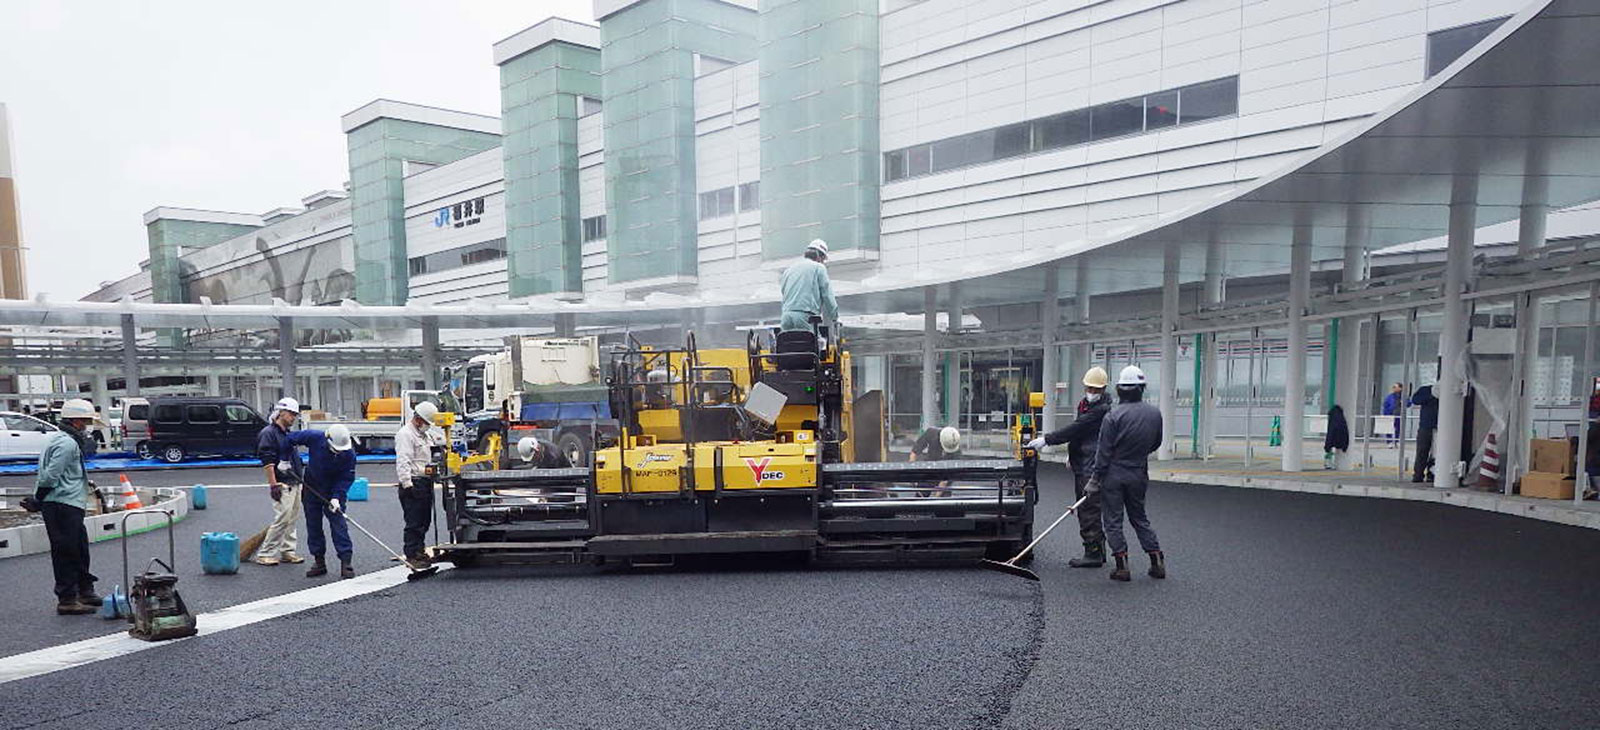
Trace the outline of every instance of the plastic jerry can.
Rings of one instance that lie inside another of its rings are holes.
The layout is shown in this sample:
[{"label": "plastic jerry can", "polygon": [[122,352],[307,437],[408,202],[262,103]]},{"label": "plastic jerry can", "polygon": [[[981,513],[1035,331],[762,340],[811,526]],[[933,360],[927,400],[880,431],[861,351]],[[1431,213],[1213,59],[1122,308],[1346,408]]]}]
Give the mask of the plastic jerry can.
[{"label": "plastic jerry can", "polygon": [[207,532],[202,534],[201,557],[202,570],[206,574],[234,574],[238,572],[240,564],[239,555],[239,537],[233,532]]},{"label": "plastic jerry can", "polygon": [[205,510],[207,507],[207,491],[205,485],[201,484],[195,484],[190,493],[192,508],[198,510]]},{"label": "plastic jerry can", "polygon": [[369,497],[369,480],[365,477],[357,477],[353,482],[347,493],[347,501],[368,501]]}]

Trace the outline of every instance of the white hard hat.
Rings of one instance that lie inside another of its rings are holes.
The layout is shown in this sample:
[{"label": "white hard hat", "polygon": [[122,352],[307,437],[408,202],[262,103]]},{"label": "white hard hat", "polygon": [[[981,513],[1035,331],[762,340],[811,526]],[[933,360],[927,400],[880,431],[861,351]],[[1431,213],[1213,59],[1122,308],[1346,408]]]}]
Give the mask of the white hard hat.
[{"label": "white hard hat", "polygon": [[286,397],[279,400],[275,405],[275,410],[280,411],[286,411],[297,414],[300,412],[300,405],[297,400],[291,397]]},{"label": "white hard hat", "polygon": [[71,399],[64,402],[60,409],[58,416],[61,420],[76,419],[86,419],[99,422],[99,417],[94,408],[93,404],[84,399]]},{"label": "white hard hat", "polygon": [[819,238],[818,239],[814,239],[807,245],[806,249],[818,251],[820,253],[825,257],[829,254],[829,248],[827,243],[823,240]]},{"label": "white hard hat", "polygon": [[941,429],[939,436],[942,450],[946,452],[955,452],[960,450],[961,442],[961,438],[960,431],[955,427],[951,426],[947,426]]},{"label": "white hard hat", "polygon": [[350,450],[353,446],[352,437],[349,428],[342,424],[334,424],[327,429],[326,434],[330,447],[335,451],[341,452]]},{"label": "white hard hat", "polygon": [[1117,386],[1141,386],[1147,384],[1147,379],[1143,370],[1135,365],[1129,365],[1122,369],[1119,375]]},{"label": "white hard hat", "polygon": [[421,418],[428,423],[432,424],[438,412],[437,406],[429,401],[424,401],[416,405],[413,410],[413,416]]},{"label": "white hard hat", "polygon": [[524,436],[517,442],[517,448],[519,456],[522,460],[526,461],[532,458],[539,447],[537,439],[532,436]]}]

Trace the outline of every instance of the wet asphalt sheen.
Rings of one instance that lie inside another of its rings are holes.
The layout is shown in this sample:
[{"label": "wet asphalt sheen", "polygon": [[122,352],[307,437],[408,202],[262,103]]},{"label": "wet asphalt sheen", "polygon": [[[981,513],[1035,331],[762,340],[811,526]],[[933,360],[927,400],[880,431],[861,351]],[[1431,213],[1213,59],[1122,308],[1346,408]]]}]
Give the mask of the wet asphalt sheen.
[{"label": "wet asphalt sheen", "polygon": [[[1132,584],[1112,583],[1102,570],[1072,570],[1063,564],[1079,547],[1069,525],[1040,549],[1041,585],[978,569],[804,569],[777,562],[729,561],[663,570],[485,569],[458,571],[279,619],[0,687],[0,727],[341,728],[347,727],[632,728],[1539,728],[1600,726],[1600,637],[1590,626],[1600,599],[1600,533],[1439,505],[1182,485],[1157,485],[1151,492],[1151,513],[1169,555],[1170,580],[1149,580],[1140,554]],[[182,583],[208,608],[297,584],[273,574],[269,585],[213,599],[205,580]],[[1065,472],[1048,467],[1042,520],[1065,506]],[[43,645],[29,637],[0,633],[7,654]],[[6,615],[40,606],[5,598]],[[15,586],[14,567],[0,564],[0,579]]]}]

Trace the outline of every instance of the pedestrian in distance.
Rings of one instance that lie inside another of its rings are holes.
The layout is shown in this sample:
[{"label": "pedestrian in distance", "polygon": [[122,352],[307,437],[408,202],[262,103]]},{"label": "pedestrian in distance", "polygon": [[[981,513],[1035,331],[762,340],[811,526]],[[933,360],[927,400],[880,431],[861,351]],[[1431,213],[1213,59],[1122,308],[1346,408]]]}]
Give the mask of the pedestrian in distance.
[{"label": "pedestrian in distance", "polygon": [[1149,576],[1160,579],[1166,577],[1164,554],[1148,517],[1145,500],[1148,486],[1148,456],[1159,448],[1163,437],[1163,420],[1158,408],[1142,401],[1148,379],[1140,367],[1129,365],[1120,372],[1116,388],[1119,401],[1103,418],[1091,479],[1085,489],[1086,493],[1101,493],[1103,526],[1116,565],[1109,578],[1119,581],[1130,581],[1127,559],[1127,544],[1123,531],[1124,511],[1150,561]]},{"label": "pedestrian in distance", "polygon": [[815,331],[811,319],[820,316],[825,323],[832,323],[838,319],[838,307],[825,264],[828,258],[829,250],[827,243],[819,238],[809,243],[803,253],[803,259],[791,265],[782,272],[780,279],[782,302],[780,324],[780,331]]},{"label": "pedestrian in distance", "polygon": [[438,410],[433,403],[425,401],[416,405],[408,421],[397,431],[395,440],[398,495],[404,519],[403,550],[408,565],[415,570],[427,569],[432,564],[425,551],[425,535],[433,519],[434,497],[434,478],[432,460],[434,441],[431,432]]},{"label": "pedestrian in distance", "polygon": [[1386,440],[1391,449],[1397,445],[1401,436],[1401,412],[1405,406],[1404,389],[1403,385],[1397,382],[1392,384],[1391,390],[1385,397],[1382,404],[1382,415],[1392,417],[1392,431]]},{"label": "pedestrian in distance", "polygon": [[297,431],[289,435],[290,444],[307,448],[308,463],[302,488],[302,508],[305,512],[307,531],[307,549],[314,563],[306,570],[306,577],[320,577],[327,574],[326,545],[323,522],[327,521],[335,552],[341,566],[340,579],[348,579],[356,576],[352,563],[353,547],[345,514],[348,492],[355,479],[356,462],[351,434],[347,426],[335,423],[325,432],[313,429]]},{"label": "pedestrian in distance", "polygon": [[297,450],[290,440],[290,430],[299,416],[300,406],[297,400],[287,396],[276,403],[271,420],[258,434],[257,454],[262,466],[273,505],[274,517],[254,558],[254,562],[260,565],[271,566],[284,562],[296,564],[304,562],[304,558],[296,554],[297,536],[296,532],[301,508],[301,485],[303,481],[304,467]]},{"label": "pedestrian in distance", "polygon": [[1084,552],[1083,556],[1069,560],[1068,565],[1075,568],[1099,568],[1105,565],[1105,534],[1102,522],[1100,494],[1085,491],[1091,476],[1091,470],[1099,445],[1099,439],[1104,417],[1113,407],[1105,392],[1110,377],[1102,367],[1094,366],[1087,370],[1082,380],[1084,394],[1077,405],[1075,420],[1067,426],[1034,439],[1026,445],[1038,453],[1048,446],[1067,445],[1070,466],[1073,472],[1075,499],[1084,500],[1077,512]]},{"label": "pedestrian in distance", "polygon": [[56,613],[63,615],[81,615],[94,613],[100,606],[103,598],[95,593],[94,584],[98,578],[90,572],[89,540],[84,522],[89,496],[94,486],[87,478],[84,460],[95,452],[95,441],[86,431],[100,422],[93,405],[82,399],[70,399],[61,406],[59,417],[60,430],[50,436],[39,457],[34,494],[22,502],[25,510],[41,513],[49,543],[54,582],[53,589],[57,599]]},{"label": "pedestrian in distance", "polygon": [[1416,444],[1416,455],[1412,483],[1423,483],[1432,468],[1432,454],[1434,446],[1434,437],[1438,424],[1438,414],[1439,400],[1434,396],[1431,384],[1415,389],[1409,403],[1420,408]]},{"label": "pedestrian in distance", "polygon": [[1338,405],[1334,405],[1329,409],[1327,430],[1325,435],[1324,444],[1325,455],[1324,462],[1326,469],[1334,469],[1338,455],[1348,451],[1350,444],[1350,434],[1347,420],[1342,407]]}]

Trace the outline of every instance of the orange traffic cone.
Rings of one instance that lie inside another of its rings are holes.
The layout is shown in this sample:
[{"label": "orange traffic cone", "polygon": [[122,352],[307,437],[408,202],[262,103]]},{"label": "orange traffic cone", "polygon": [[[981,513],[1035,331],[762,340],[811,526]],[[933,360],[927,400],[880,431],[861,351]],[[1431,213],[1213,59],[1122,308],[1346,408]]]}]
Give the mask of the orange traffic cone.
[{"label": "orange traffic cone", "polygon": [[143,506],[135,488],[131,483],[126,474],[120,474],[120,480],[122,491],[121,499],[122,505],[121,507],[123,511],[139,509]]},{"label": "orange traffic cone", "polygon": [[1495,433],[1491,432],[1486,435],[1485,441],[1482,447],[1483,455],[1481,462],[1477,488],[1486,491],[1494,491],[1498,489],[1500,476],[1500,458],[1498,452],[1497,439]]}]

